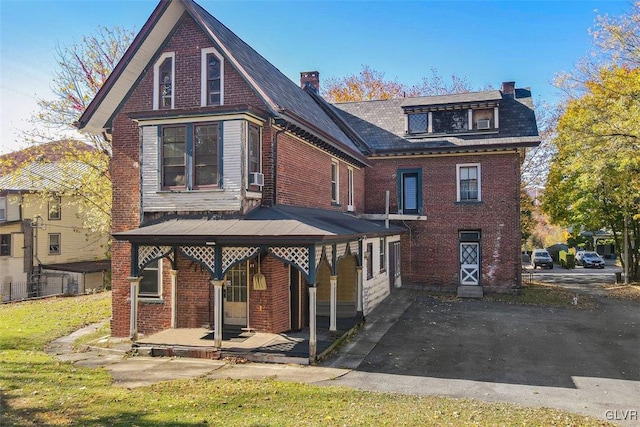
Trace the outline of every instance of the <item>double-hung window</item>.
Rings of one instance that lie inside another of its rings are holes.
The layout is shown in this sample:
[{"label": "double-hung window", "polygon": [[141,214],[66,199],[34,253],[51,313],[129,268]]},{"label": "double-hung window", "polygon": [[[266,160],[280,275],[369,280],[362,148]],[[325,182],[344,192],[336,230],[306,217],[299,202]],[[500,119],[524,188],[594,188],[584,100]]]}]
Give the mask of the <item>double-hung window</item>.
[{"label": "double-hung window", "polygon": [[216,106],[223,105],[224,65],[222,57],[212,48],[202,49],[201,70],[202,81],[201,82],[201,106]]},{"label": "double-hung window", "polygon": [[174,126],[165,126],[160,128],[161,162],[161,173],[162,189],[200,189],[218,186],[220,181],[220,157],[221,138],[220,125],[216,123],[205,123]]},{"label": "double-hung window", "polygon": [[144,297],[155,298],[160,297],[162,289],[162,264],[161,260],[155,260],[145,267],[142,272],[142,278],[139,284],[139,296]]},{"label": "double-hung window", "polygon": [[51,220],[60,220],[61,218],[61,197],[57,196],[53,196],[53,198],[49,200],[48,209],[48,219]]},{"label": "double-hung window", "polygon": [[172,51],[161,55],[160,57],[154,66],[154,109],[170,109],[174,108],[175,102],[175,73],[174,71],[175,55]]},{"label": "double-hung window", "polygon": [[480,164],[459,164],[457,167],[457,202],[477,202],[481,201],[481,173]]},{"label": "double-hung window", "polygon": [[331,165],[331,199],[333,204],[339,204],[339,164],[337,160],[332,160]]},{"label": "double-hung window", "polygon": [[11,254],[11,234],[0,234],[0,256],[10,256]]},{"label": "double-hung window", "polygon": [[385,238],[380,238],[379,241],[379,249],[380,267],[379,265],[380,272],[382,272],[386,270],[386,254],[385,250],[386,240]]},{"label": "double-hung window", "polygon": [[49,248],[49,252],[48,250],[49,255],[60,255],[61,253],[61,235],[58,233],[52,233],[48,235]]},{"label": "double-hung window", "polygon": [[264,178],[261,173],[262,172],[261,151],[261,137],[260,128],[253,124],[249,124],[248,127],[247,152],[247,170],[248,174],[247,181],[249,185],[249,189],[253,191],[260,191],[264,183]]},{"label": "double-hung window", "polygon": [[399,213],[403,214],[422,215],[422,173],[421,169],[401,169],[397,171],[398,199],[398,207]]},{"label": "double-hung window", "polygon": [[468,124],[469,120],[469,109],[461,109],[459,110],[449,110],[435,111],[431,112],[432,124],[432,129],[433,133],[447,133],[466,132],[469,128]]},{"label": "double-hung window", "polygon": [[7,217],[6,197],[0,197],[0,221],[6,221]]}]

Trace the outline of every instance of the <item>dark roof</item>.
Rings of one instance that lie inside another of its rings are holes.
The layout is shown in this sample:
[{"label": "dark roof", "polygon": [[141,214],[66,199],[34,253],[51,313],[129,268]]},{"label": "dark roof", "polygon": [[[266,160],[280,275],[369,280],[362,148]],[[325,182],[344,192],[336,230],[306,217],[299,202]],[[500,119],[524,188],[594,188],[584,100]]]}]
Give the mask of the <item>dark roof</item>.
[{"label": "dark roof", "polygon": [[[149,68],[133,60],[137,54],[152,61],[155,56],[150,55],[150,49],[160,50],[162,38],[157,35],[156,25],[176,25],[179,21],[179,17],[174,11],[180,4],[187,12],[202,28],[228,63],[233,66],[263,101],[274,117],[280,118],[302,130],[313,135],[332,147],[363,164],[367,164],[366,159],[357,146],[306,92],[203,8],[192,0],[163,0],[156,8],[103,87],[98,93],[78,122],[79,129],[87,128],[90,132],[99,132],[93,117],[114,117],[114,113],[120,107],[125,91],[120,87],[118,82],[121,78],[129,88],[136,83],[138,76]],[[111,89],[116,93],[123,93],[104,103]],[[109,127],[108,119],[106,123],[101,123],[98,127]],[[170,34],[169,29],[165,29],[166,35]],[[102,114],[95,115],[100,109]]]},{"label": "dark roof", "polygon": [[111,266],[111,260],[99,260],[97,261],[87,261],[75,262],[52,264],[43,265],[44,269],[60,271],[65,271],[83,273],[90,273],[95,272],[106,271],[110,270]]},{"label": "dark roof", "polygon": [[113,234],[117,240],[126,240],[135,243],[173,244],[181,243],[203,244],[298,244],[303,245],[323,242],[328,243],[352,240],[364,237],[371,237],[398,234],[404,232],[403,228],[396,226],[385,228],[383,223],[364,220],[345,212],[281,205],[271,207],[258,207],[241,218],[219,219],[197,218],[175,218],[155,224],[128,231]]},{"label": "dark roof", "polygon": [[[334,104],[336,111],[364,140],[375,154],[387,153],[460,151],[522,147],[538,145],[540,141],[530,91],[526,89],[516,89],[516,97],[502,96],[500,91],[489,91],[452,95],[369,101]],[[499,132],[479,132],[406,138],[405,131],[405,108],[409,107],[438,105],[465,104],[485,101],[495,101],[499,103]]]}]

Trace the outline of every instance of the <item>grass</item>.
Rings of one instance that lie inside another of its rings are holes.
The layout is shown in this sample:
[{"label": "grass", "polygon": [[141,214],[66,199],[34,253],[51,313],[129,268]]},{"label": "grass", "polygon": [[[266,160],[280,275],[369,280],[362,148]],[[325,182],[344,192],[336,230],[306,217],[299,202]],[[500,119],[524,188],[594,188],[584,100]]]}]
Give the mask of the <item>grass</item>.
[{"label": "grass", "polygon": [[576,294],[558,286],[535,282],[523,286],[518,294],[492,294],[485,296],[485,299],[491,301],[499,301],[514,304],[537,305],[555,307],[563,307],[581,309],[595,309],[597,305],[595,298],[587,295],[581,295],[574,301]]},{"label": "grass", "polygon": [[640,284],[632,284],[630,285],[622,285],[608,286],[604,288],[607,292],[607,296],[619,299],[627,300],[631,301],[640,302]]},{"label": "grass", "polygon": [[438,397],[426,397],[372,393],[337,387],[322,387],[274,381],[216,380],[202,378],[161,382],[152,386],[130,389],[114,386],[108,373],[101,369],[79,368],[70,363],[63,363],[42,351],[47,342],[82,326],[109,316],[109,293],[72,298],[60,298],[0,306],[0,425],[25,426],[39,425],[116,426],[296,426],[419,425],[469,425],[590,426],[607,425],[606,422],[552,409],[519,407],[515,405]]}]

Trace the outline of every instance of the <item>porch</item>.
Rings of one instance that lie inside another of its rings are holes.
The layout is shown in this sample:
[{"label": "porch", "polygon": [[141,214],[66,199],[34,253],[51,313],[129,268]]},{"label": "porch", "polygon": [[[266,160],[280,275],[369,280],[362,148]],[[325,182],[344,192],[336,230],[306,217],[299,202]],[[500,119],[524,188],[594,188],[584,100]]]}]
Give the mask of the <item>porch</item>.
[{"label": "porch", "polygon": [[[214,330],[206,328],[187,328],[169,329],[137,339],[132,347],[138,354],[159,357],[184,357],[214,359],[237,358],[253,362],[309,364],[309,348],[310,332],[308,328],[280,334],[248,331],[244,328],[233,326],[224,326],[222,332],[222,343],[220,347],[214,346]],[[334,346],[360,326],[356,317],[338,319],[336,332],[329,331],[330,317],[318,316],[318,329],[316,333],[317,345],[317,360],[322,359],[333,350]]]}]

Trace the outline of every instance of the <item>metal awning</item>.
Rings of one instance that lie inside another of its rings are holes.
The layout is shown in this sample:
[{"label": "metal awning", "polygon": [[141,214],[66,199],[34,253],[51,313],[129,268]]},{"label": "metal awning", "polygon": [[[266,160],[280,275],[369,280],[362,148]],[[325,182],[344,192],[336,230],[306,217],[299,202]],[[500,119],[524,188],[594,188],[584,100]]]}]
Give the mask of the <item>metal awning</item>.
[{"label": "metal awning", "polygon": [[111,260],[98,260],[96,261],[87,261],[63,263],[51,264],[47,264],[42,266],[42,268],[49,270],[63,271],[81,273],[89,273],[105,271],[109,270],[111,267]]},{"label": "metal awning", "polygon": [[244,244],[257,244],[272,245],[285,244],[306,245],[318,243],[329,243],[353,240],[365,237],[372,237],[399,234],[407,230],[396,226],[384,227],[384,222],[369,221],[344,212],[280,205],[272,207],[259,207],[240,218],[209,218],[175,217],[156,224],[152,224],[131,230],[112,234],[115,239],[140,244],[172,245],[177,243],[197,245]]}]

